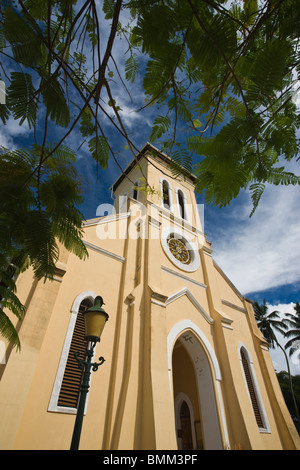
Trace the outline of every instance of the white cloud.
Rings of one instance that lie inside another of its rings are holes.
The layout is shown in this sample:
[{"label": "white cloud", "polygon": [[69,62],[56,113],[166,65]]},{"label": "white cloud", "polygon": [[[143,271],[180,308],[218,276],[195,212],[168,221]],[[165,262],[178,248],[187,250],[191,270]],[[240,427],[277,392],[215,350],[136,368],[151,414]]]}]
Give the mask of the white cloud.
[{"label": "white cloud", "polygon": [[260,291],[290,283],[300,282],[300,250],[299,246],[300,234],[300,222],[299,217],[300,193],[299,186],[277,187],[272,186],[267,188],[253,217],[249,218],[251,210],[251,203],[236,207],[234,211],[228,215],[228,222],[223,231],[222,237],[213,241],[214,257],[218,263],[231,280],[242,293]]},{"label": "white cloud", "polygon": [[29,132],[29,128],[27,122],[24,122],[20,127],[19,120],[14,120],[11,116],[4,126],[0,127],[0,147],[4,147],[11,150],[15,149],[16,147],[14,143],[14,138],[24,136]]},{"label": "white cloud", "polygon": [[[300,192],[299,186],[268,186],[257,209],[252,218],[248,218],[252,208],[250,199],[241,194],[240,199],[226,210],[227,220],[215,233],[211,229],[214,254],[214,258],[240,292],[245,295],[251,292],[256,292],[300,282],[300,242],[300,222],[299,218]],[[269,351],[276,371],[287,370],[286,361],[282,350],[277,347]],[[268,312],[276,310],[280,313],[280,318],[284,318],[286,312],[295,314],[293,302],[286,304],[268,305]],[[300,374],[300,363],[296,353],[289,361],[292,375]],[[279,342],[283,347],[287,341],[280,333],[275,333]],[[294,171],[296,166],[293,162],[290,166],[289,171]],[[222,214],[222,221],[226,218]]]}]

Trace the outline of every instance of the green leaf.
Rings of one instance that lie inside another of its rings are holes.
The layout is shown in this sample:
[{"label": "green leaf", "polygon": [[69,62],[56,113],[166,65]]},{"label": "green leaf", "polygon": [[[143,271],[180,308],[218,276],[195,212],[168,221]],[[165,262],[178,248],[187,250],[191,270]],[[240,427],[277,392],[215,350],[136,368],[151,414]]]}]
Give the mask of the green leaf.
[{"label": "green leaf", "polygon": [[249,55],[247,59],[248,77],[249,83],[246,97],[258,106],[269,103],[270,97],[275,95],[276,90],[281,91],[284,87],[284,79],[287,72],[287,65],[289,58],[294,54],[291,46],[289,43],[274,39],[265,43],[260,50]]},{"label": "green leaf", "polygon": [[67,127],[70,121],[70,113],[68,105],[62,88],[56,76],[52,75],[52,77],[44,78],[41,83],[41,93],[43,97],[43,100],[52,121],[59,125],[63,127]]},{"label": "green leaf", "polygon": [[115,4],[114,0],[103,0],[103,8],[102,6],[103,11],[105,14],[105,19],[112,19],[114,15],[115,5]]},{"label": "green leaf", "polygon": [[193,126],[196,128],[200,128],[202,125],[201,121],[198,119],[193,119],[192,122],[193,122]]},{"label": "green leaf", "polygon": [[35,90],[32,83],[32,77],[28,73],[16,72],[11,72],[11,83],[7,90],[7,106],[11,111],[15,119],[20,119],[20,126],[26,119],[30,128],[35,124],[36,120],[37,106],[37,102],[34,96]]},{"label": "green leaf", "polygon": [[28,67],[32,67],[36,66],[41,58],[41,43],[44,41],[40,30],[36,22],[31,16],[27,15],[26,18],[16,10],[8,6],[5,11],[4,31],[6,39],[11,45],[14,57],[16,61],[21,63]]},{"label": "green leaf", "polygon": [[17,350],[20,350],[21,347],[19,337],[17,331],[14,326],[12,322],[6,313],[0,307],[0,332],[3,337],[4,338],[8,340],[8,342],[17,347]]},{"label": "green leaf", "polygon": [[1,104],[0,102],[0,119],[2,120],[3,124],[6,124],[6,122],[9,117],[10,113],[8,108],[9,107],[5,105],[7,104]]},{"label": "green leaf", "polygon": [[96,137],[96,136],[91,139],[90,139],[88,143],[89,149],[94,159],[100,163],[103,169],[106,169],[108,165],[109,151],[110,151],[107,137],[103,136],[100,136]]},{"label": "green leaf", "polygon": [[160,138],[163,134],[167,132],[171,123],[171,119],[167,116],[162,116],[160,115],[155,118],[154,123],[150,137],[150,142],[154,142],[155,140]]},{"label": "green leaf", "polygon": [[93,122],[93,118],[91,110],[87,108],[85,108],[85,109],[81,116],[80,125],[80,131],[82,136],[85,137],[91,136],[95,131],[95,125]]},{"label": "green leaf", "polygon": [[261,183],[257,183],[250,185],[250,187],[249,188],[251,192],[251,197],[253,204],[253,208],[250,214],[250,218],[253,215],[258,205],[265,188],[265,184]]},{"label": "green leaf", "polygon": [[125,76],[127,80],[133,83],[138,72],[139,68],[137,57],[135,54],[131,54],[129,58],[126,60],[125,67]]}]

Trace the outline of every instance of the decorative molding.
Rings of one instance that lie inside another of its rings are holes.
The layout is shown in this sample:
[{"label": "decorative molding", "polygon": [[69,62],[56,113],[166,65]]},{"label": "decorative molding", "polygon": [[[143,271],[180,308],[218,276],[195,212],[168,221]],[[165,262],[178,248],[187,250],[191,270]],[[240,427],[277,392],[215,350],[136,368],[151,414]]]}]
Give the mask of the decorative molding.
[{"label": "decorative molding", "polygon": [[187,220],[177,217],[174,213],[167,210],[162,207],[159,206],[151,201],[146,201],[146,205],[149,205],[159,212],[162,217],[170,223],[170,221],[175,224],[181,229],[179,230],[184,230],[190,233],[193,237],[197,235],[205,236],[204,235],[204,233],[196,227],[190,224]]},{"label": "decorative molding", "polygon": [[160,222],[156,219],[151,216],[148,216],[148,220],[150,225],[154,226],[155,228],[160,229],[161,223],[162,222]]},{"label": "decorative molding", "polygon": [[92,291],[84,291],[77,295],[73,303],[71,308],[71,312],[77,314],[78,313],[81,302],[85,299],[89,299],[93,302],[98,294],[96,292]]},{"label": "decorative molding", "polygon": [[[161,233],[161,242],[163,249],[165,253],[174,265],[178,268],[186,272],[193,272],[197,270],[200,266],[200,258],[199,253],[197,247],[188,237],[182,230],[179,230],[174,227],[168,227],[164,228]],[[174,233],[175,238],[178,238],[184,240],[186,247],[190,252],[192,260],[190,264],[186,264],[186,265],[182,263],[174,257],[170,250],[167,242],[168,238],[171,233]]]},{"label": "decorative molding", "polygon": [[52,278],[54,280],[61,283],[62,281],[62,279],[65,274],[67,269],[67,265],[66,264],[59,261],[56,263],[54,275]]},{"label": "decorative molding", "polygon": [[186,295],[191,302],[202,315],[209,324],[213,324],[215,322],[214,321],[204,309],[197,300],[187,287],[185,287],[176,292],[167,298],[166,303],[167,305],[178,299],[183,296]]},{"label": "decorative molding", "polygon": [[244,297],[243,296],[234,285],[230,280],[219,266],[215,261],[214,259],[213,262],[214,266],[220,274],[230,286],[242,302],[244,299]]},{"label": "decorative molding", "polygon": [[233,330],[233,326],[232,328],[230,325],[226,320],[225,318],[225,321],[221,321],[221,326],[224,328],[231,330]]},{"label": "decorative molding", "polygon": [[212,251],[213,253],[212,249],[211,249],[207,247],[203,246],[202,249],[203,253],[209,256],[212,256]]},{"label": "decorative molding", "polygon": [[127,301],[130,307],[134,305],[135,305],[135,298],[134,294],[130,293],[126,298],[125,300]]},{"label": "decorative molding", "polygon": [[173,270],[169,268],[162,265],[161,264],[161,269],[166,272],[180,278],[192,283],[202,288],[206,289],[207,287],[208,286],[204,284],[181,273]]},{"label": "decorative molding", "polygon": [[116,222],[116,221],[129,218],[131,214],[130,212],[121,212],[116,214],[112,214],[105,216],[95,218],[86,220],[87,221],[83,222],[83,227],[86,227],[94,225],[99,225],[112,222]]},{"label": "decorative molding", "polygon": [[243,313],[247,313],[247,310],[244,308],[238,306],[226,300],[222,299],[221,300],[222,304],[223,304],[229,307],[239,311]]},{"label": "decorative molding", "polygon": [[107,256],[116,260],[123,263],[125,262],[125,258],[121,256],[104,249],[87,241],[83,240],[83,244],[84,243],[86,247],[103,255]]},{"label": "decorative molding", "polygon": [[176,340],[185,330],[191,330],[196,336],[204,348],[207,354],[210,359],[214,372],[215,380],[221,382],[222,378],[220,367],[214,350],[209,341],[200,328],[190,320],[183,320],[173,326],[170,331],[167,338],[168,356],[168,365],[169,371],[172,371],[172,350]]},{"label": "decorative molding", "polygon": [[162,307],[166,308],[166,303],[168,299],[168,297],[164,295],[163,294],[158,292],[152,291],[151,299],[151,303],[158,305]]},{"label": "decorative molding", "polygon": [[161,307],[166,308],[166,305],[162,302],[156,300],[152,298],[151,299],[151,303],[152,303]]}]

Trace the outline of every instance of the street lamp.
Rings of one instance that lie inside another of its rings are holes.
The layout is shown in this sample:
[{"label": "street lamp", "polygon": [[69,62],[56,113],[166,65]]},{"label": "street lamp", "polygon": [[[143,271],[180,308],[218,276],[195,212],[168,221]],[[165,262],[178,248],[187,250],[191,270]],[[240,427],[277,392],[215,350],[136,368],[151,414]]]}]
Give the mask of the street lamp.
[{"label": "street lamp", "polygon": [[90,346],[87,350],[86,355],[86,360],[79,359],[80,353],[76,351],[75,355],[79,368],[83,370],[83,378],[80,390],[80,395],[77,412],[70,450],[78,450],[85,406],[86,398],[89,388],[89,382],[91,370],[97,371],[99,366],[104,363],[104,357],[99,358],[100,363],[92,363],[91,361],[93,356],[96,343],[100,341],[101,335],[104,328],[105,324],[109,317],[102,307],[103,303],[102,297],[97,296],[92,307],[88,308],[84,313],[85,325],[85,339],[90,342]]}]

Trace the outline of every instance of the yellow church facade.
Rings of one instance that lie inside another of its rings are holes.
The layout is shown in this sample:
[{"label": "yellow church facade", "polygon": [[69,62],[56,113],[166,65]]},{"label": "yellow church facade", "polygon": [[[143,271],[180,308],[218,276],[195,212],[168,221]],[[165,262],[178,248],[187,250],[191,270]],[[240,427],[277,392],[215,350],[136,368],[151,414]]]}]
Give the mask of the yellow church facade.
[{"label": "yellow church facade", "polygon": [[[203,233],[194,191],[194,176],[188,174],[175,178],[171,171],[169,158],[147,143],[138,156],[111,187],[115,203],[114,210],[104,207],[97,218],[84,222],[84,241],[90,257],[83,261],[62,249],[55,278],[47,282],[35,280],[30,269],[20,274],[17,282],[18,296],[27,308],[25,318],[17,325],[22,346],[20,354],[5,343],[5,357],[0,366],[0,449],[69,449],[74,425],[82,376],[74,357],[74,351],[84,351],[82,312],[93,303],[96,296],[102,296],[109,318],[95,352],[95,361],[102,355],[106,360],[91,376],[80,442],[80,449],[101,450],[156,450],[251,449],[255,450],[300,449],[299,437],[285,404],[270,357],[266,341],[257,327],[251,302],[242,296],[214,261],[211,246]],[[154,191],[140,190],[146,180]]]}]

